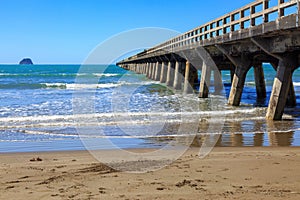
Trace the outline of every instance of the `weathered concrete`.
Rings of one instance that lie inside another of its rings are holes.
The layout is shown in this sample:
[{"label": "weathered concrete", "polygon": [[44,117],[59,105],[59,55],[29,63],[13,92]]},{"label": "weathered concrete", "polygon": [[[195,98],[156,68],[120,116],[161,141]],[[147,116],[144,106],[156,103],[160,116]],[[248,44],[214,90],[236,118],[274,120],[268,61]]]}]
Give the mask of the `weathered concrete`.
[{"label": "weathered concrete", "polygon": [[241,98],[244,87],[246,76],[246,75],[250,68],[250,66],[242,66],[236,68],[234,76],[232,83],[231,89],[229,97],[228,104],[234,106],[239,106],[241,101]]},{"label": "weathered concrete", "polygon": [[234,76],[235,72],[235,70],[230,70],[231,82],[232,84]]},{"label": "weathered concrete", "polygon": [[[166,73],[166,84],[180,90],[183,79],[179,77],[179,73],[184,74],[184,93],[186,90],[187,82],[192,83],[190,76],[192,73],[190,66],[178,66],[179,62],[191,62],[198,60],[213,61],[215,65],[207,64],[198,69],[202,71],[200,85],[199,97],[207,98],[208,96],[212,69],[214,72],[214,83],[221,83],[214,71],[221,70],[231,70],[231,75],[232,83],[228,104],[235,106],[239,106],[247,72],[252,67],[254,67],[257,99],[264,99],[266,96],[266,91],[263,71],[261,63],[267,62],[272,63],[280,61],[280,66],[277,70],[277,75],[275,80],[267,116],[268,119],[281,119],[284,106],[296,106],[295,92],[290,75],[292,74],[294,69],[299,67],[299,63],[294,62],[290,64],[292,59],[300,61],[300,16],[299,1],[294,0],[288,1],[278,0],[278,5],[269,5],[269,0],[257,0],[241,8],[178,36],[170,40],[132,56],[118,63],[125,69],[135,70],[132,64],[149,62],[168,62],[168,69]],[[164,73],[163,69],[159,70],[161,73],[158,79],[157,67],[152,65],[147,73],[151,79],[163,81]],[[285,13],[284,10],[293,6],[299,9],[293,13]],[[277,12],[278,16],[276,20],[271,21],[269,15]],[[215,92],[221,91],[221,84],[215,84]],[[263,24],[257,24],[258,18],[263,18]],[[286,62],[288,66],[292,66],[291,73],[289,67],[285,67]],[[177,61],[176,67],[170,65]],[[245,14],[246,10],[250,10],[250,14]],[[245,25],[250,21],[250,27]],[[255,9],[260,6],[262,9]]]},{"label": "weathered concrete", "polygon": [[[290,107],[295,107],[297,103],[296,102],[296,96],[293,83],[292,76],[291,79],[288,95],[287,99],[286,104],[285,106]],[[278,62],[273,62],[275,63],[271,63],[272,66],[275,71],[277,71],[278,67]]]},{"label": "weathered concrete", "polygon": [[[193,85],[191,85],[191,81],[190,77],[191,79],[190,71],[191,66],[190,62],[187,61],[185,67],[184,87],[183,91],[185,95],[186,94],[193,93]],[[192,81],[194,81],[193,79]]]},{"label": "weathered concrete", "polygon": [[155,64],[151,62],[150,64],[149,77],[147,78],[152,79],[153,75],[153,71],[154,67],[153,64]]},{"label": "weathered concrete", "polygon": [[173,86],[174,80],[174,68],[173,70],[174,63],[172,62],[168,62],[168,67],[167,74],[166,85],[169,86]]},{"label": "weathered concrete", "polygon": [[287,99],[286,106],[289,107],[296,107],[297,104],[296,99],[295,89],[294,88],[292,76],[291,78],[290,85]]},{"label": "weathered concrete", "polygon": [[220,70],[215,70],[213,71],[214,75],[214,81],[215,93],[219,94],[220,93],[222,92],[223,88],[222,75]]},{"label": "weathered concrete", "polygon": [[262,99],[266,98],[266,87],[264,73],[263,69],[262,64],[258,64],[254,66],[254,74],[256,87],[257,99]]},{"label": "weathered concrete", "polygon": [[243,54],[239,56],[234,56],[230,53],[231,49],[226,46],[224,46],[218,45],[217,47],[235,66],[235,71],[233,79],[229,97],[228,104],[234,106],[239,106],[241,101],[242,94],[244,87],[246,77],[247,73],[251,67],[253,62],[254,58],[249,55]]},{"label": "weathered concrete", "polygon": [[168,66],[167,62],[162,62],[161,71],[160,81],[161,83],[165,83],[167,78],[167,74]]},{"label": "weathered concrete", "polygon": [[207,98],[209,94],[209,90],[211,78],[211,70],[210,66],[209,66],[205,63],[203,63],[201,77],[199,91],[199,98]]},{"label": "weathered concrete", "polygon": [[146,77],[150,78],[148,77],[150,77],[150,64],[151,63],[147,62],[146,67]]},{"label": "weathered concrete", "polygon": [[154,80],[155,78],[156,73],[155,75],[156,72],[156,67],[157,67],[156,63],[152,63],[152,70],[151,79]]},{"label": "weathered concrete", "polygon": [[161,63],[159,62],[156,63],[156,68],[154,80],[157,81],[161,80],[160,79],[161,69]]},{"label": "weathered concrete", "polygon": [[294,62],[291,62],[292,58],[288,57],[290,58],[285,58],[279,61],[279,64],[277,69],[277,73],[276,77],[274,81],[273,88],[267,112],[266,118],[270,120],[278,120],[282,119],[282,117],[286,103],[289,90],[292,78],[292,73],[295,68],[298,64],[298,60],[294,60]]},{"label": "weathered concrete", "polygon": [[181,63],[177,61],[175,65],[174,78],[174,82],[173,86],[175,90],[180,90],[182,87],[182,75],[180,74],[180,70],[179,72],[182,63]]}]

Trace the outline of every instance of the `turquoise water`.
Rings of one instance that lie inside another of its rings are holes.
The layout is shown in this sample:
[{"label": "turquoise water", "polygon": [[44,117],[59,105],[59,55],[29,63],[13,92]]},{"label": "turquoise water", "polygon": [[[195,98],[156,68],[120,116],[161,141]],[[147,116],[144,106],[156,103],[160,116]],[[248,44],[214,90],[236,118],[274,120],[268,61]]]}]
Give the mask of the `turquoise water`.
[{"label": "turquoise water", "polygon": [[[290,120],[268,124],[264,121],[264,117],[273,82],[275,71],[269,66],[265,66],[265,77],[267,85],[268,97],[265,101],[257,103],[253,71],[248,72],[241,108],[233,108],[226,105],[226,97],[229,93],[230,87],[230,72],[222,72],[225,87],[224,99],[217,95],[212,94],[208,100],[199,100],[196,95],[183,96],[180,92],[173,91],[158,83],[148,79],[143,75],[138,75],[124,70],[116,66],[106,66],[94,65],[90,66],[70,65],[34,65],[30,66],[10,65],[0,65],[0,152],[54,151],[59,150],[82,150],[86,148],[81,140],[94,141],[93,149],[132,148],[147,148],[163,146],[166,142],[160,138],[173,137],[178,133],[176,127],[180,121],[179,112],[189,115],[196,115],[200,119],[208,110],[213,115],[218,111],[209,106],[211,99],[219,98],[225,120],[221,130],[223,134],[218,146],[254,146],[258,144],[262,146],[278,145],[283,146],[300,146],[300,139],[299,132],[300,128],[298,116],[291,116]],[[294,76],[295,90],[297,94],[297,102],[299,108],[300,74],[297,70]],[[193,113],[193,106],[197,107],[197,113]],[[294,113],[295,109],[291,109],[286,111]],[[201,124],[198,132],[201,133]],[[109,137],[110,143],[106,142]]]}]

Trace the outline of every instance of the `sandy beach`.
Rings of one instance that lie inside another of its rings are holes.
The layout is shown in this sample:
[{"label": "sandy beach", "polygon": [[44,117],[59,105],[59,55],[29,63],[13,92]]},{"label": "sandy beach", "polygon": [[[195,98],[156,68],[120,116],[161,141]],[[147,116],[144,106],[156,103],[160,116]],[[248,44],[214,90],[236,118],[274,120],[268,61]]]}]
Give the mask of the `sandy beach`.
[{"label": "sandy beach", "polygon": [[100,163],[86,151],[64,152],[25,153],[1,154],[0,192],[0,199],[117,199],[214,199],[300,199],[300,147],[260,147],[254,148],[250,147],[236,148],[219,147],[214,149],[212,153],[204,159],[198,159],[198,149],[194,148],[190,149],[178,160],[171,165],[157,171],[137,174],[118,172]]}]

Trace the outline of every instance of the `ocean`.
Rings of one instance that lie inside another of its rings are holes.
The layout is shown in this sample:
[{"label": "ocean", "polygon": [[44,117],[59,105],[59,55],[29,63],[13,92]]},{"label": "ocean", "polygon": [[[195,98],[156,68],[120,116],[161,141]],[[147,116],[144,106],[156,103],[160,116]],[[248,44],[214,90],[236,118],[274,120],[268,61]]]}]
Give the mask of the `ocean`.
[{"label": "ocean", "polygon": [[223,95],[211,93],[209,99],[199,99],[196,94],[184,95],[179,91],[175,91],[158,82],[147,79],[144,75],[136,74],[113,65],[89,65],[85,66],[77,65],[0,65],[0,152],[28,152],[95,149],[136,148],[158,148],[163,147],[171,140],[175,140],[177,144],[185,145],[182,141],[188,138],[188,143],[195,146],[200,146],[207,135],[218,135],[217,146],[300,146],[300,140],[300,95],[300,72],[296,71],[293,78],[297,100],[297,108],[286,108],[285,120],[276,122],[268,122],[264,119],[271,91],[275,72],[271,66],[265,64],[264,68],[267,87],[268,97],[263,101],[257,101],[254,78],[252,69],[248,73],[240,107],[232,107],[227,105],[227,99],[230,89],[230,71],[222,72],[224,87]]}]

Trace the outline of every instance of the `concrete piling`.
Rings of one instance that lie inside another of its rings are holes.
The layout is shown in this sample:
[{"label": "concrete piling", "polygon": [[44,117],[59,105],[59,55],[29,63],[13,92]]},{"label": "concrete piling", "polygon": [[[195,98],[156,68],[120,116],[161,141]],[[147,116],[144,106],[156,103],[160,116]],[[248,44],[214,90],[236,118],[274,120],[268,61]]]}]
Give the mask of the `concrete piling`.
[{"label": "concrete piling", "polygon": [[162,62],[161,68],[161,72],[160,81],[161,83],[165,83],[167,78],[167,74],[168,66],[166,62]]},{"label": "concrete piling", "polygon": [[170,61],[171,62],[168,62],[167,76],[166,81],[166,85],[169,86],[173,86],[174,80],[174,68],[173,70],[174,63]]},{"label": "concrete piling", "polygon": [[210,82],[211,78],[211,70],[210,66],[208,66],[204,61],[202,68],[201,78],[200,82],[199,93],[199,98],[208,98]]},{"label": "concrete piling", "polygon": [[266,87],[264,73],[263,68],[261,63],[254,66],[254,71],[255,83],[256,87],[257,99],[265,99],[266,97]]},{"label": "concrete piling", "polygon": [[175,90],[180,90],[182,87],[182,77],[179,70],[180,70],[181,64],[178,60],[175,65],[174,78],[174,82],[173,86]]},{"label": "concrete piling", "polygon": [[293,67],[289,61],[285,59],[279,61],[279,64],[277,70],[277,74],[273,84],[273,88],[267,112],[266,118],[270,120],[278,120],[282,119],[283,112],[285,107],[292,78]]},{"label": "concrete piling", "polygon": [[159,62],[157,62],[156,65],[155,75],[154,79],[155,81],[159,81],[160,80],[161,68],[161,63]]},{"label": "concrete piling", "polygon": [[[230,105],[239,106],[245,82],[246,75],[250,68],[254,66],[254,73],[257,97],[258,102],[265,102],[266,98],[266,84],[264,79],[263,62],[276,63],[276,68],[277,74],[273,84],[273,89],[267,112],[266,119],[281,120],[285,105],[291,107],[296,106],[296,97],[292,79],[292,75],[295,69],[299,67],[300,57],[299,53],[300,35],[300,29],[299,22],[300,14],[299,1],[290,1],[278,0],[277,5],[271,5],[268,0],[257,0],[241,8],[212,21],[171,39],[165,42],[131,56],[117,63],[117,64],[125,69],[145,74],[149,78],[163,83],[178,90],[182,88],[182,83],[184,80],[183,92],[188,93],[191,91],[197,72],[195,73],[192,66],[188,63],[181,65],[180,61],[187,60],[188,56],[191,62],[205,60],[206,64],[203,65],[199,90],[199,98],[208,98],[210,86],[211,72],[213,69],[215,93],[219,93],[223,88],[220,70],[230,70],[231,74],[231,88],[228,103]],[[256,19],[259,15],[263,18],[262,23],[256,23]],[[296,7],[293,12],[283,12],[288,8]],[[269,20],[270,14],[277,14],[276,19]],[[245,15],[245,10],[250,10],[249,15]],[[250,18],[250,27],[244,24],[249,23]],[[262,9],[255,9],[259,6]],[[234,16],[238,13],[239,17]]]},{"label": "concrete piling", "polygon": [[185,66],[184,83],[184,88],[183,93],[186,94],[193,93],[194,79],[193,72],[196,70],[192,70],[193,68],[193,67],[189,61],[187,61]]},{"label": "concrete piling", "polygon": [[213,71],[214,75],[214,83],[215,93],[220,94],[223,89],[222,75],[220,70],[215,70]]},{"label": "concrete piling", "polygon": [[234,106],[239,106],[240,104],[242,94],[245,82],[247,72],[249,71],[250,67],[248,66],[242,66],[236,68],[232,83],[231,89],[229,97],[228,104]]}]

